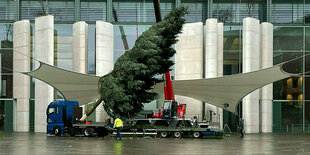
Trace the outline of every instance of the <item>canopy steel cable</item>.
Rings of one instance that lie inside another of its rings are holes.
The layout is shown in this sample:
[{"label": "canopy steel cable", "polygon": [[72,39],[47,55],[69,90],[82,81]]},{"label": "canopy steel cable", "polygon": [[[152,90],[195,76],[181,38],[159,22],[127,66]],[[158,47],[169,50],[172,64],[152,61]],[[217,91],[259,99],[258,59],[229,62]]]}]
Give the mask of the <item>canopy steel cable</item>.
[{"label": "canopy steel cable", "polygon": [[[12,50],[12,53],[15,52],[24,56],[30,58],[30,61],[33,60],[39,63],[42,63],[40,62],[42,61],[38,60],[32,56],[28,56],[28,55],[22,53],[15,50]],[[23,72],[8,68],[1,66],[1,68],[12,71],[12,72],[16,72],[23,73]],[[32,65],[31,63],[30,65]],[[30,73],[30,70],[29,71]]]}]

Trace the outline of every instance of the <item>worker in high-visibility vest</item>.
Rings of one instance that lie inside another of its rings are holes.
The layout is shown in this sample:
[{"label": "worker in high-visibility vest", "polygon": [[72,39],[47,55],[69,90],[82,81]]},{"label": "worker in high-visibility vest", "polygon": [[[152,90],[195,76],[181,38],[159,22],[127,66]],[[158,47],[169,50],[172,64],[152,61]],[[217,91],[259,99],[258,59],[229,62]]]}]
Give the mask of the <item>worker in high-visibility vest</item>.
[{"label": "worker in high-visibility vest", "polygon": [[120,139],[121,141],[122,136],[121,138],[121,134],[120,131],[123,126],[123,121],[117,117],[114,122],[114,127],[112,127],[117,129],[117,135],[116,139]]}]

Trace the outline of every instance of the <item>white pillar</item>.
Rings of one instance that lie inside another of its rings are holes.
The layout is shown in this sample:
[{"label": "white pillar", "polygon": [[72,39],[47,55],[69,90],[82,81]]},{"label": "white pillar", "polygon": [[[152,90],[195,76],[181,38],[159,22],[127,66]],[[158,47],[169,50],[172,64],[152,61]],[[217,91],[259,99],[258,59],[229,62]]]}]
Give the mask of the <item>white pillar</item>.
[{"label": "white pillar", "polygon": [[82,21],[81,21],[73,24],[73,56],[72,54],[73,62],[73,71],[85,74],[89,73],[88,72],[88,25],[86,22]]},{"label": "white pillar", "polygon": [[[261,40],[260,33],[260,25],[259,20],[252,18],[248,17],[243,19],[243,64],[242,69],[243,67],[243,73],[254,71],[260,69],[260,38]],[[242,110],[244,122],[245,130],[246,133],[258,133],[259,131],[259,104],[260,90],[257,90],[252,93],[244,97],[242,104]]]},{"label": "white pillar", "polygon": [[[47,16],[43,16],[35,18],[35,50],[34,55],[36,59],[51,65],[55,64],[54,63],[54,16],[50,15],[45,15]],[[54,99],[54,88],[45,83],[39,80],[35,80],[35,132],[46,132],[46,109],[49,103],[53,101]]]},{"label": "white pillar", "polygon": [[[197,79],[201,79],[203,76],[203,25],[202,21],[197,23],[188,23],[183,25],[182,33],[178,37],[178,41],[175,45],[176,52],[175,59],[175,80]],[[202,102],[188,97],[180,96],[176,96],[176,101],[182,104],[187,104],[187,112],[186,117],[199,116],[199,119],[202,120]]]},{"label": "white pillar", "polygon": [[[98,76],[102,76],[107,74],[113,70],[114,63],[113,58],[113,48],[114,48],[113,44],[114,34],[113,25],[110,23],[102,21],[96,21],[96,75]],[[96,109],[96,121],[99,122],[104,122],[107,117],[107,115],[102,105],[100,104]]]},{"label": "white pillar", "polygon": [[218,65],[218,26],[217,19],[208,19],[206,20],[205,39],[205,61],[206,61],[205,65],[205,70],[206,78],[212,78],[217,77]]},{"label": "white pillar", "polygon": [[[221,41],[222,40],[217,38],[219,37],[218,30],[220,29],[224,29],[222,25],[217,23],[217,19],[216,19],[211,18],[206,20],[205,33],[205,78],[213,78],[218,76],[218,69],[222,67],[223,61],[219,61],[219,59],[223,59],[222,49],[220,49],[224,46],[220,47],[218,46],[218,42],[219,40]],[[219,118],[218,109],[216,106],[207,103],[206,108],[206,115],[208,119],[210,119],[211,111],[212,113],[212,122],[220,122]]]},{"label": "white pillar", "polygon": [[29,76],[24,75],[18,72],[30,72],[30,24],[29,20],[21,20],[23,21],[18,21],[14,23],[13,38],[13,71],[14,69],[13,76],[13,98],[15,98],[17,102],[16,109],[16,131],[23,132],[29,132],[29,109],[30,87],[30,80]]},{"label": "white pillar", "polygon": [[[223,75],[223,23],[218,23],[217,40],[217,63],[217,77],[222,77]],[[223,129],[223,109],[218,107],[217,108],[217,114],[220,125],[220,129]]]},{"label": "white pillar", "polygon": [[[86,22],[82,21],[81,21],[73,24],[73,52],[72,57],[73,61],[73,71],[76,72],[86,74],[88,73],[88,25]],[[81,107],[83,108],[83,116],[84,114],[86,109],[86,105],[82,105]],[[85,104],[83,103],[78,103],[81,104]]]},{"label": "white pillar", "polygon": [[[262,54],[261,63],[262,69],[270,67],[274,66],[273,65],[273,25],[270,23],[265,22],[261,24],[261,40],[262,40],[261,44]],[[262,93],[261,104],[261,119],[262,117],[261,124],[261,131],[264,132],[272,132],[272,110],[273,88],[273,84],[268,84],[270,85],[265,86],[261,89]]]},{"label": "white pillar", "polygon": [[217,39],[217,58],[218,56],[217,60],[218,64],[217,65],[217,76],[219,77],[223,76],[223,23],[218,23]]}]

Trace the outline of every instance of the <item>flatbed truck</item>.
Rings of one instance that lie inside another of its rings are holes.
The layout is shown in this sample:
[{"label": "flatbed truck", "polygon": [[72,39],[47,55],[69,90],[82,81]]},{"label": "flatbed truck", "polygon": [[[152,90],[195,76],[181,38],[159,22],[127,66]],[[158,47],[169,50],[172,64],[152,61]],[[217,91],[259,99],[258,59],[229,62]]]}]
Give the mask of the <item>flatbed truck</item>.
[{"label": "flatbed truck", "polygon": [[[93,135],[102,136],[106,136],[114,131],[112,125],[103,123],[96,123],[92,124],[91,122],[80,122],[79,119],[82,115],[82,110],[79,106],[78,101],[54,101],[49,104],[46,111],[47,117],[47,134],[54,135],[58,136],[68,134],[71,136],[78,134],[82,134],[88,137],[95,136]],[[153,124],[149,125],[143,126],[138,126],[124,127],[124,130],[122,130],[122,134],[141,135],[156,135],[160,136],[164,138],[171,136],[177,138],[183,137],[184,136],[191,135],[195,138],[199,138],[205,135],[213,135],[220,136],[223,134],[221,130],[209,128],[204,128],[182,127],[169,127],[157,126]],[[177,122],[181,120],[175,119],[171,119]]]},{"label": "flatbed truck", "polygon": [[73,136],[77,134],[83,134],[86,136],[92,136],[96,134],[98,136],[105,136],[113,130],[112,126],[104,123],[97,123],[93,124],[90,122],[80,122],[79,119],[82,115],[82,109],[79,105],[77,101],[54,101],[49,104],[46,111],[47,117],[47,134],[54,134],[57,136],[68,134],[71,136]]}]

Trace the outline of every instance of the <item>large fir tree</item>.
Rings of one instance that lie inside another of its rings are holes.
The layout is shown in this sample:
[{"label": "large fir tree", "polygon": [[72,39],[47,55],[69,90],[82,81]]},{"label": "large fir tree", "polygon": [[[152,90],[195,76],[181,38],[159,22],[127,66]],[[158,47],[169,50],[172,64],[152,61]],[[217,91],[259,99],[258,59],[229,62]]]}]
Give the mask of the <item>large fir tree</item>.
[{"label": "large fir tree", "polygon": [[180,32],[185,21],[183,17],[187,12],[187,7],[179,7],[167,14],[162,21],[153,25],[136,40],[134,47],[119,58],[116,62],[112,72],[100,78],[98,85],[99,85],[99,92],[101,96],[91,109],[86,113],[89,115],[103,99],[104,103],[104,108],[108,115],[114,118],[118,116],[124,118],[132,117],[143,109],[143,103],[147,103],[153,100],[156,94],[150,91],[154,85],[160,81],[154,78],[156,75],[163,74],[169,70],[173,63],[170,59],[175,53],[175,50],[171,46],[177,42],[176,37]]}]

